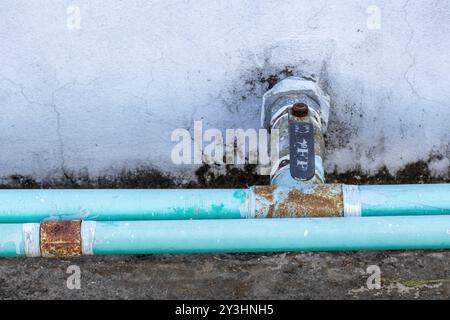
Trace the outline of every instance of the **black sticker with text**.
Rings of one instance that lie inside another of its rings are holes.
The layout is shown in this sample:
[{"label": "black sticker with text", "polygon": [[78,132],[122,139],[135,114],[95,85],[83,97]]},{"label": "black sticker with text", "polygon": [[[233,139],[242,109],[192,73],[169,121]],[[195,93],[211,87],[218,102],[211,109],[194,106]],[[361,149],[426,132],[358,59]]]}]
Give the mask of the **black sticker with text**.
[{"label": "black sticker with text", "polygon": [[290,156],[290,172],[293,178],[300,180],[309,180],[313,178],[315,173],[314,137],[314,128],[312,123],[304,122],[294,122],[289,125]]}]

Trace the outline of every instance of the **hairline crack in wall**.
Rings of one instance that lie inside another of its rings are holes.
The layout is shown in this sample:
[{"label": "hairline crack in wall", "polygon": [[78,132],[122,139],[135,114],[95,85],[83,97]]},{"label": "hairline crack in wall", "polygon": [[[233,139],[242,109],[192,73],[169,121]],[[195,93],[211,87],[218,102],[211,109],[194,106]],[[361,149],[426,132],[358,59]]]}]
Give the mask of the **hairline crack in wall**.
[{"label": "hairline crack in wall", "polygon": [[[448,174],[450,151],[450,102],[449,50],[450,46],[450,2],[431,3],[415,1],[349,1],[345,2],[293,0],[198,2],[162,1],[80,1],[55,3],[41,0],[30,2],[21,1],[0,3],[0,151],[0,178],[15,175],[30,176],[38,181],[69,176],[73,173],[96,177],[144,166],[192,179],[196,165],[176,166],[170,158],[174,142],[170,141],[171,132],[178,128],[193,129],[194,120],[203,120],[203,128],[259,128],[261,96],[275,80],[291,75],[315,77],[331,97],[332,111],[328,133],[327,171],[343,172],[357,168],[371,173],[384,166],[393,172],[414,161],[429,161],[430,170],[437,176]],[[68,21],[73,13],[69,6],[79,8],[80,28],[70,28]],[[379,9],[379,26],[371,25],[374,6]]]}]

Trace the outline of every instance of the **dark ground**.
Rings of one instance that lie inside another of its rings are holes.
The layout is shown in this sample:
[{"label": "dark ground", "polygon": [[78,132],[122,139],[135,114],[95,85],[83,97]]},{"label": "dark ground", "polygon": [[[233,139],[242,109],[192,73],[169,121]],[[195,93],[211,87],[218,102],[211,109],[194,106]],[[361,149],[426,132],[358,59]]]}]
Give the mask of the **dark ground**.
[{"label": "dark ground", "polygon": [[[251,254],[201,254],[92,257],[84,257],[73,259],[0,259],[0,299],[102,299],[318,299],[388,299],[393,298],[450,299],[450,250],[444,251],[391,251],[316,253]],[[66,175],[64,182],[50,182],[38,184],[28,177],[14,176],[4,188],[73,187],[77,188],[100,187],[140,188],[145,187],[241,187],[246,185],[261,184],[269,182],[255,175],[251,166],[241,170],[229,168],[224,175],[213,174],[209,167],[202,167],[197,173],[199,184],[179,185],[176,180],[152,170],[145,169],[124,173],[117,177],[100,179],[94,182],[87,178]],[[358,171],[341,174],[332,173],[327,176],[329,182],[358,183],[420,183],[449,182],[449,178],[432,178],[425,162],[418,162],[407,167],[393,176],[385,169],[372,176],[365,175]],[[69,290],[66,285],[68,275],[66,271],[71,264],[79,266],[82,274],[81,289]],[[366,271],[369,265],[377,265],[381,271],[381,289],[368,289],[366,283],[369,275]]]}]

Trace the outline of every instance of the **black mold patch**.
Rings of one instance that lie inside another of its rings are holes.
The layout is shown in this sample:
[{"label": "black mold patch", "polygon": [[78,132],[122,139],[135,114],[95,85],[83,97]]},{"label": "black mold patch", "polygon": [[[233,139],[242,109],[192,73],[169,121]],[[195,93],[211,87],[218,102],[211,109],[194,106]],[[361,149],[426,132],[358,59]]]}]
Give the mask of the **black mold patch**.
[{"label": "black mold patch", "polygon": [[244,82],[250,93],[257,93],[264,92],[271,89],[279,82],[284,79],[288,77],[294,76],[300,74],[296,67],[292,66],[286,66],[282,67],[276,67],[271,71],[258,69],[249,71],[240,77]]},{"label": "black mold patch", "polygon": [[[266,185],[270,183],[268,176],[262,176],[258,174],[256,165],[246,165],[240,168],[229,165],[225,165],[223,174],[210,165],[204,164],[195,173],[198,180],[184,183],[178,178],[151,168],[142,167],[134,170],[125,170],[118,174],[91,179],[85,175],[78,176],[71,174],[71,179],[57,179],[49,180],[39,183],[29,176],[13,175],[0,185],[0,189],[10,189],[15,188],[19,189],[78,188],[82,189],[91,188],[98,188],[102,189],[109,188],[227,188],[244,188],[255,185]],[[429,161],[420,161],[409,164],[395,174],[391,174],[387,168],[383,167],[376,173],[371,175],[366,173],[360,168],[342,173],[335,171],[326,173],[326,180],[330,183],[363,184],[442,183],[450,183],[450,166],[446,176],[433,176],[428,165],[431,160]]]},{"label": "black mold patch", "polygon": [[257,174],[256,165],[245,165],[242,169],[234,167],[231,165],[225,165],[225,173],[219,174],[212,169],[210,165],[205,164],[196,171],[195,173],[199,182],[195,183],[190,183],[185,186],[190,187],[227,188],[243,188],[255,185],[265,185],[270,183],[270,180],[268,176],[262,176]]},{"label": "black mold patch", "polygon": [[[363,118],[363,113],[361,112],[359,107],[355,104],[345,105],[338,108],[332,105],[330,108],[329,124],[325,136],[324,135],[328,153],[336,149],[345,148],[349,148],[352,138],[356,136],[358,127],[357,123],[359,119]],[[338,120],[343,118],[337,113],[345,113],[348,120]]]},{"label": "black mold patch", "polygon": [[134,170],[125,170],[115,175],[108,175],[95,178],[90,178],[85,174],[80,174],[70,173],[70,178],[65,177],[60,179],[51,179],[40,182],[35,181],[32,177],[16,175],[10,177],[0,185],[0,189],[37,189],[41,188],[46,189],[80,189],[97,188],[101,189],[114,188],[126,188],[133,189],[142,188],[146,189],[155,188],[236,188],[269,183],[269,177],[258,175],[256,171],[256,165],[246,165],[241,169],[226,164],[224,173],[219,173],[206,163],[195,172],[197,180],[184,183],[178,178],[155,169],[142,167]]},{"label": "black mold patch", "polygon": [[224,95],[219,97],[230,112],[235,113],[241,111],[243,107],[251,105],[254,112],[260,114],[261,99],[264,93],[275,86],[279,82],[284,79],[292,76],[296,76],[315,81],[317,76],[313,74],[305,74],[299,67],[292,65],[275,65],[266,60],[263,67],[256,67],[252,69],[244,70],[239,77],[232,82],[231,89]]},{"label": "black mold patch", "polygon": [[110,188],[176,188],[179,184],[176,178],[152,168],[141,167],[133,170],[123,170],[119,173],[114,175],[107,175],[96,178],[90,178],[86,173],[65,173],[63,178],[48,179],[39,183],[29,176],[21,176],[17,175],[9,177],[4,183],[0,184],[0,188],[6,189],[13,188],[28,188],[32,189],[41,188],[45,189],[49,188],[53,188],[57,189],[68,188],[76,189],[80,188],[84,189],[89,188],[99,188],[103,189]]},{"label": "black mold patch", "polygon": [[41,186],[30,176],[16,175],[9,176],[6,183],[0,185],[0,188],[28,188],[32,189],[34,188],[38,188]]},{"label": "black mold patch", "polygon": [[325,174],[327,182],[332,183],[359,184],[413,184],[436,183],[450,183],[450,166],[449,169],[449,175],[446,177],[437,177],[432,175],[428,166],[429,162],[421,161],[420,161],[406,165],[403,169],[398,171],[395,175],[391,174],[386,167],[382,167],[376,174],[370,175],[363,172],[360,168],[343,173],[337,173],[337,171]]}]

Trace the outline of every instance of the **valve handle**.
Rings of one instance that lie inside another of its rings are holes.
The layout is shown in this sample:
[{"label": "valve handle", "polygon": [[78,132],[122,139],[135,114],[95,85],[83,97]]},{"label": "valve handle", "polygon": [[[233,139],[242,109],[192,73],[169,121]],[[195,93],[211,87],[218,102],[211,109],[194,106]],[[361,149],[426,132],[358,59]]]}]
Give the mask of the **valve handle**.
[{"label": "valve handle", "polygon": [[291,176],[295,179],[304,181],[312,179],[315,174],[314,128],[313,123],[301,121],[290,121],[289,126],[289,137],[290,159],[290,170]]}]

